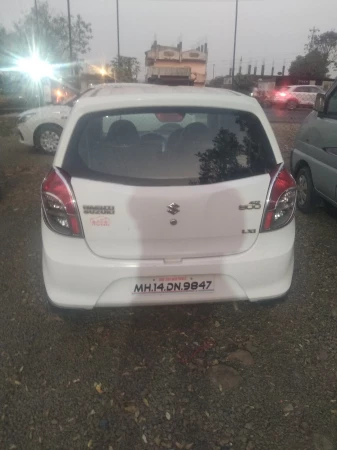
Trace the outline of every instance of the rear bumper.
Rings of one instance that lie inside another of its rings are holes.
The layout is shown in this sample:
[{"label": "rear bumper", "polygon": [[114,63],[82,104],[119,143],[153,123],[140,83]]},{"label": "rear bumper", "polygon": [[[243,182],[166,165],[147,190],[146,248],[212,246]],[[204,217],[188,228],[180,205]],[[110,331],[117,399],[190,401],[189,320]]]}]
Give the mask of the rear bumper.
[{"label": "rear bumper", "polygon": [[[43,254],[43,273],[46,289],[51,302],[58,307],[91,309],[97,307],[109,307],[166,304],[193,303],[248,300],[252,302],[279,298],[286,294],[291,285],[294,261],[295,222],[293,220],[289,225],[278,231],[260,234],[253,247],[246,252],[225,257],[184,259],[180,262],[166,263],[162,260],[147,260],[139,261],[106,259],[94,255],[87,246],[85,240],[57,235],[42,222]],[[136,295],[132,294],[135,283],[144,277],[165,276],[181,276],[184,275],[214,275],[215,292],[208,292]]]}]

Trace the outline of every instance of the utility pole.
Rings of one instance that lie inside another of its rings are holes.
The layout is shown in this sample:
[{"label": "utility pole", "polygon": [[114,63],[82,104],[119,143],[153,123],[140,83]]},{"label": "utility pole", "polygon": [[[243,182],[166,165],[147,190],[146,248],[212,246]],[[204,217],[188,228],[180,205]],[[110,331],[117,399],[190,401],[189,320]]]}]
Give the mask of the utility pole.
[{"label": "utility pole", "polygon": [[313,28],[309,30],[311,34],[311,38],[309,34],[310,42],[310,51],[313,50],[314,39],[317,32],[319,33],[320,31],[320,29],[318,29],[314,26]]},{"label": "utility pole", "polygon": [[235,68],[236,49],[237,33],[238,12],[238,8],[239,0],[236,0],[236,4],[235,21],[234,41],[233,57],[232,74],[232,89],[234,89]]},{"label": "utility pole", "polygon": [[117,24],[117,48],[118,64],[119,66],[120,58],[120,40],[119,23],[119,0],[116,0],[116,6]]},{"label": "utility pole", "polygon": [[282,71],[282,76],[285,76],[286,65],[286,61],[285,59],[283,64]]},{"label": "utility pole", "polygon": [[[37,0],[34,0],[35,17],[36,23],[34,30],[36,35],[35,38],[35,42],[37,43],[37,47],[39,50],[40,38],[40,30],[38,12],[38,5]],[[38,83],[37,86],[38,98],[39,102],[39,106],[42,106],[43,104],[43,99],[42,88],[41,83]]]},{"label": "utility pole", "polygon": [[36,26],[36,30],[37,38],[39,38],[40,33],[39,26],[38,9],[38,7],[37,0],[35,0],[35,12]]},{"label": "utility pole", "polygon": [[[68,16],[68,27],[69,45],[69,54],[70,64],[72,64],[73,60],[72,40],[71,21],[70,4],[70,0],[67,0]],[[71,65],[71,74],[73,74],[73,69]]]}]

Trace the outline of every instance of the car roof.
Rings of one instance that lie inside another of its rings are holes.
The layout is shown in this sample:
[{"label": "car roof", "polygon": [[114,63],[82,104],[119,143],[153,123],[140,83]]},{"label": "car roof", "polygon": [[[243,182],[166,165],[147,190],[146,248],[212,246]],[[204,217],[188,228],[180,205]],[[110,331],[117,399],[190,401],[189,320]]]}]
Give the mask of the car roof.
[{"label": "car roof", "polygon": [[124,108],[145,107],[176,107],[198,107],[230,108],[250,111],[259,107],[257,101],[249,96],[225,89],[209,88],[204,88],[189,86],[173,86],[133,83],[114,83],[95,86],[85,97],[79,99],[76,103],[75,110],[78,116],[91,112]]},{"label": "car roof", "polygon": [[90,94],[86,97],[98,97],[105,96],[126,95],[149,94],[180,94],[193,93],[194,95],[207,93],[218,93],[220,92],[228,94],[240,95],[240,94],[226,89],[204,88],[197,88],[197,93],[195,87],[188,86],[173,86],[138,83],[113,83],[109,84],[104,84],[93,86]]},{"label": "car roof", "polygon": [[293,87],[291,88],[300,87],[313,87],[320,88],[320,86],[314,85],[305,85],[301,84],[303,85],[289,85],[286,87]]}]

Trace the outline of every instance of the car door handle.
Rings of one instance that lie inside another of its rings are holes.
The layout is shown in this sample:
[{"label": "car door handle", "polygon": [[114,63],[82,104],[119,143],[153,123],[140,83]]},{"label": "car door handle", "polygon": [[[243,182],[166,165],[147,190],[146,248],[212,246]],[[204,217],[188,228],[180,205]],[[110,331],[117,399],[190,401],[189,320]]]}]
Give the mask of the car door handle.
[{"label": "car door handle", "polygon": [[337,156],[337,147],[324,147],[323,149],[325,152],[334,156]]}]

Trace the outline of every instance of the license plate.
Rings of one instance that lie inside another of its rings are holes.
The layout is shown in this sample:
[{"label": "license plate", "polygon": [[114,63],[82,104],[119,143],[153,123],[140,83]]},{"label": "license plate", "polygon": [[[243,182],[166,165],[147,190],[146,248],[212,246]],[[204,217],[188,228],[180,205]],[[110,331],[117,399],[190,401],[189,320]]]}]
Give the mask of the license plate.
[{"label": "license plate", "polygon": [[132,293],[135,294],[161,294],[178,293],[182,293],[210,292],[214,291],[214,276],[173,276],[171,277],[161,277],[141,279],[135,284]]}]

